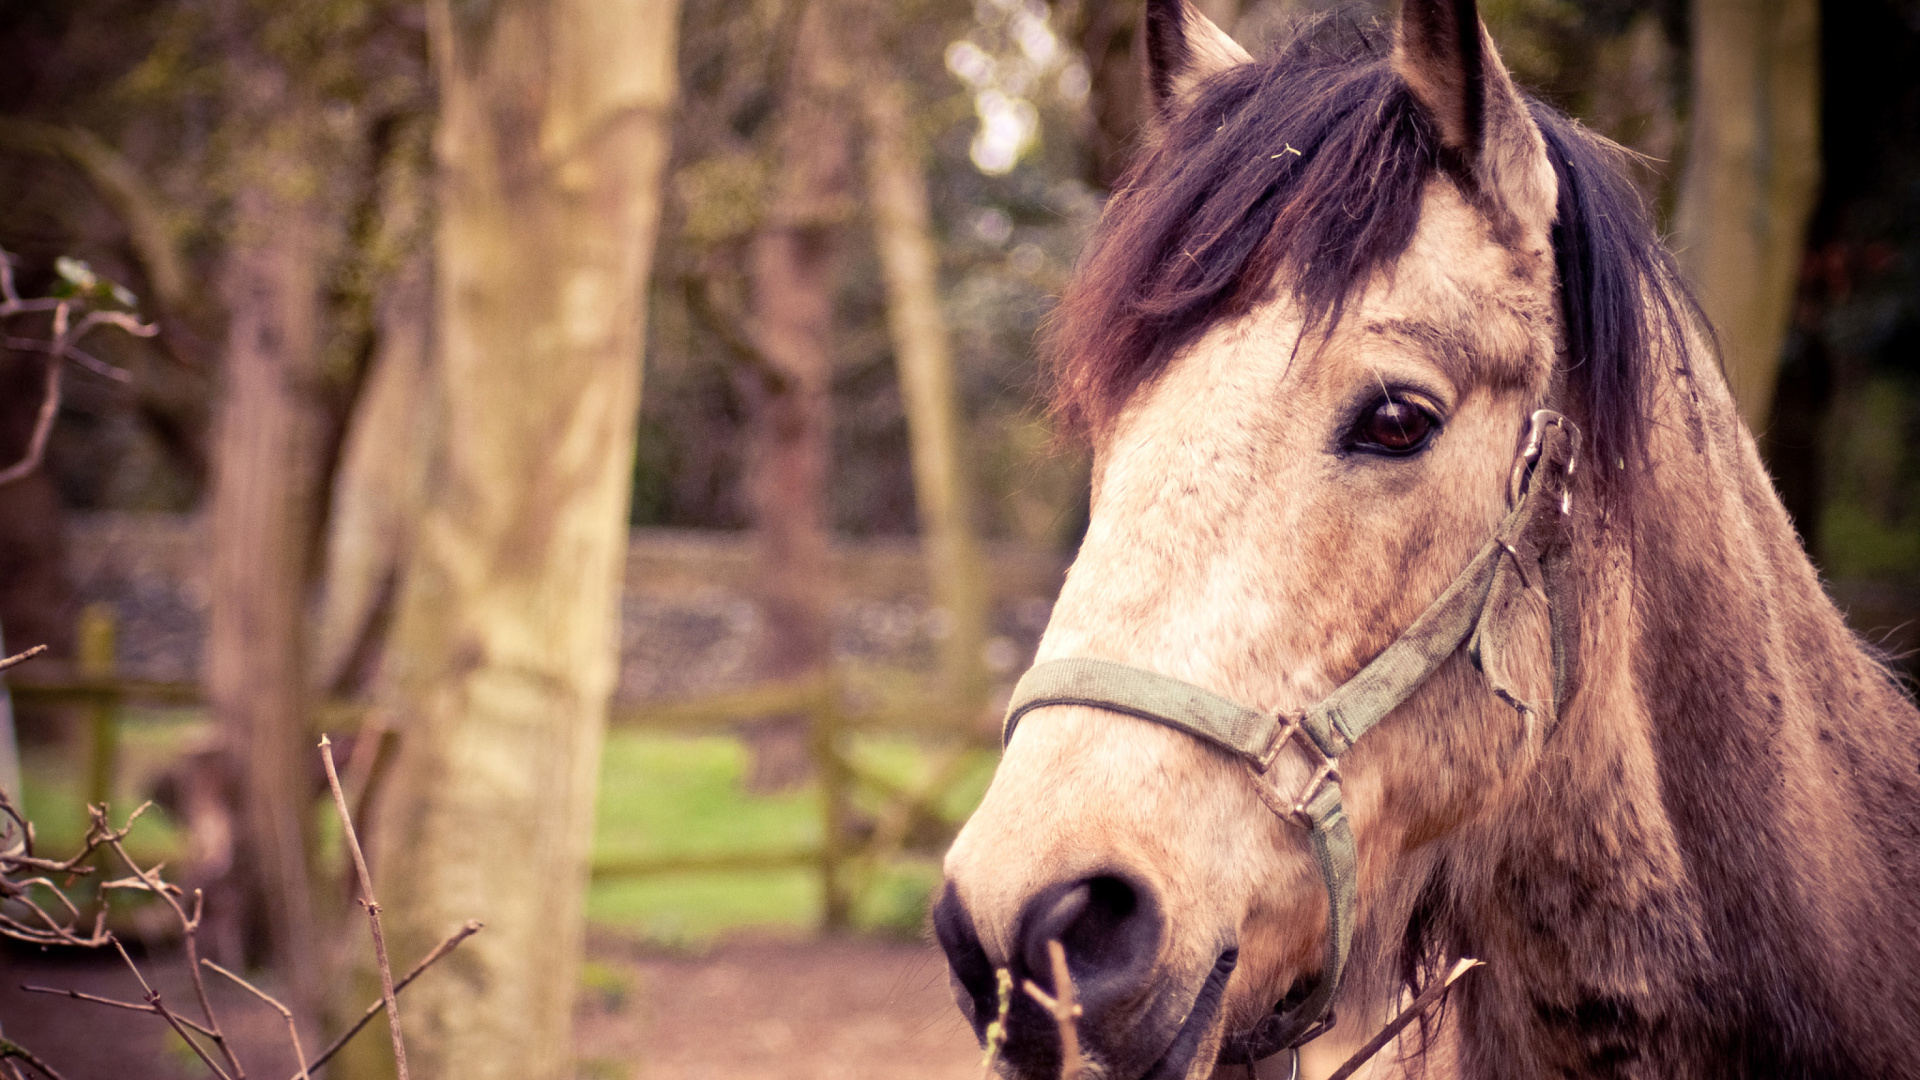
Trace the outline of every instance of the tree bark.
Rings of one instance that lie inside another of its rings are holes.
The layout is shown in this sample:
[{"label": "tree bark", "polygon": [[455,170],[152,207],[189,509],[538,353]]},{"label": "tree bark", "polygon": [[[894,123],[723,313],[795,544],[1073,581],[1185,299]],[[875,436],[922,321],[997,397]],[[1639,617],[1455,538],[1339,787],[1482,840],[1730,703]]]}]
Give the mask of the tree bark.
[{"label": "tree bark", "polygon": [[375,867],[396,963],[408,963],[463,920],[478,918],[487,928],[447,962],[452,969],[411,989],[399,1006],[414,1075],[427,1078],[542,1080],[571,1076],[570,1031],[579,968],[599,746],[617,668],[618,612],[640,387],[645,289],[667,153],[676,21],[674,0],[506,0],[481,7],[434,0],[427,8],[441,103],[435,281],[438,345],[434,379],[441,407],[432,474],[405,577],[390,653],[399,750],[376,823]]},{"label": "tree bark", "polygon": [[[850,205],[850,142],[843,69],[833,50],[835,3],[812,3],[801,17],[777,126],[778,171],[763,224],[748,242],[747,257],[756,344],[768,370],[746,378],[750,438],[746,483],[758,544],[757,596],[766,622],[760,676],[771,679],[799,677],[822,670],[831,660],[830,620],[831,584],[827,490],[832,454],[831,380],[837,255]],[[753,757],[749,786],[762,792],[794,785],[810,772],[805,716],[766,721],[749,734]]]},{"label": "tree bark", "polygon": [[326,411],[317,393],[321,367],[323,302],[318,267],[324,263],[321,212],[303,179],[324,159],[318,110],[275,65],[255,57],[236,65],[236,111],[266,133],[241,158],[248,182],[236,196],[233,237],[222,284],[229,311],[225,381],[217,413],[211,499],[211,604],[206,675],[208,697],[240,780],[240,856],[231,863],[238,894],[259,902],[269,954],[303,996],[315,993],[314,915],[309,861],[312,815],[304,637],[307,589],[313,566],[313,519],[324,481],[318,446]]},{"label": "tree bark", "polygon": [[314,625],[314,687],[325,693],[354,696],[368,684],[385,638],[398,583],[425,492],[437,410],[430,378],[432,287],[427,251],[407,257],[377,301],[378,341],[369,372],[350,417],[333,483],[326,543],[325,590]]},{"label": "tree bark", "polygon": [[964,465],[962,413],[955,386],[949,332],[939,300],[938,259],[933,240],[925,165],[912,139],[905,85],[887,73],[864,88],[868,197],[888,295],[888,324],[896,355],[902,399],[907,413],[918,513],[933,598],[951,622],[942,644],[942,667],[948,693],[967,700],[985,693],[985,674],[981,657],[988,615],[986,582],[973,529],[972,486]]},{"label": "tree bark", "polygon": [[1817,0],[1693,0],[1692,133],[1675,225],[1682,262],[1722,340],[1725,366],[1743,418],[1755,432],[1764,431],[1769,416],[1807,227],[1820,182],[1819,103],[1819,16]]}]

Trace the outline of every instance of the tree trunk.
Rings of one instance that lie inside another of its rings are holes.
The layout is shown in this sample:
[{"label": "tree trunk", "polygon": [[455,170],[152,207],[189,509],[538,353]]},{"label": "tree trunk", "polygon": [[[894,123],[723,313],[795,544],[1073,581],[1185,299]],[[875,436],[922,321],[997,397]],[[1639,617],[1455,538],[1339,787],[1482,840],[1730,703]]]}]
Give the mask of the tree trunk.
[{"label": "tree trunk", "polygon": [[870,208],[888,294],[888,324],[896,355],[902,397],[908,417],[917,506],[933,598],[951,622],[941,650],[947,692],[963,700],[980,697],[986,689],[982,656],[988,614],[986,582],[973,529],[970,480],[964,467],[961,407],[957,398],[948,330],[939,301],[937,256],[932,237],[925,165],[911,137],[906,88],[898,79],[885,74],[863,89],[867,127],[866,158]]},{"label": "tree trunk", "polygon": [[406,257],[376,303],[378,341],[366,379],[350,417],[334,479],[326,543],[325,591],[314,628],[314,686],[322,692],[354,697],[368,684],[385,638],[401,570],[424,495],[437,413],[430,379],[432,282],[426,251]]},{"label": "tree trunk", "polygon": [[[750,442],[745,479],[759,547],[757,595],[767,624],[760,673],[765,678],[794,678],[821,671],[830,661],[831,576],[827,494],[832,452],[831,392],[836,261],[850,202],[850,132],[845,112],[844,73],[833,51],[835,4],[814,3],[802,15],[778,123],[779,168],[764,223],[749,241],[747,256],[756,341],[768,371],[748,380]],[[753,756],[749,787],[764,792],[791,786],[809,774],[807,718],[790,716],[762,723],[749,735]]]},{"label": "tree trunk", "polygon": [[1681,258],[1706,311],[1721,336],[1725,366],[1743,418],[1756,433],[1766,430],[1808,222],[1820,181],[1819,104],[1819,33],[1817,0],[1693,0],[1692,133],[1675,227]]},{"label": "tree trunk", "polygon": [[288,85],[284,72],[261,60],[236,65],[237,109],[272,135],[242,154],[247,187],[239,193],[223,287],[229,311],[225,383],[217,414],[211,500],[211,605],[206,674],[208,697],[239,776],[239,857],[232,861],[235,889],[260,903],[269,954],[303,995],[315,993],[314,918],[309,861],[313,806],[304,645],[307,587],[312,572],[314,521],[323,483],[319,446],[326,410],[317,395],[322,360],[321,211],[298,178],[309,176],[324,147],[316,107]]},{"label": "tree trunk", "polygon": [[427,9],[441,104],[435,280],[438,344],[434,380],[441,407],[431,477],[405,578],[390,651],[399,741],[393,776],[378,814],[375,870],[397,968],[410,963],[466,918],[487,928],[400,1001],[413,1075],[426,1078],[553,1080],[572,1075],[570,1032],[583,932],[594,795],[604,718],[617,671],[618,611],[641,377],[645,286],[667,153],[677,7],[671,0],[507,0],[477,7],[436,0]]},{"label": "tree trunk", "polygon": [[1085,136],[1084,180],[1099,190],[1110,190],[1125,170],[1148,112],[1144,54],[1140,31],[1144,5],[1136,0],[1085,0],[1073,5],[1056,5],[1070,13],[1061,36],[1078,46],[1091,80],[1087,105],[1090,127]]}]

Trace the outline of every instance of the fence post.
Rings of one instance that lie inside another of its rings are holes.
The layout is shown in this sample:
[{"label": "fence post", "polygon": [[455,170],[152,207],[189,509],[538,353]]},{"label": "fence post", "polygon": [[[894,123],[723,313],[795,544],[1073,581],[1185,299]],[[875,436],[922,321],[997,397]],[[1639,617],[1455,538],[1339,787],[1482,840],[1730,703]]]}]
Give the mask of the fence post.
[{"label": "fence post", "polygon": [[847,846],[850,778],[841,741],[843,726],[841,721],[838,682],[830,670],[822,681],[823,691],[815,707],[811,725],[814,741],[813,751],[821,786],[822,828],[820,867],[823,896],[823,928],[830,933],[845,930],[851,923],[852,898],[849,891]]},{"label": "fence post", "polygon": [[[119,734],[117,726],[119,694],[109,687],[103,687],[90,695],[87,707],[90,739],[87,797],[90,804],[105,804],[111,800],[117,768]],[[117,620],[112,604],[98,602],[87,605],[81,612],[77,623],[79,673],[87,682],[106,683],[115,677]]]}]

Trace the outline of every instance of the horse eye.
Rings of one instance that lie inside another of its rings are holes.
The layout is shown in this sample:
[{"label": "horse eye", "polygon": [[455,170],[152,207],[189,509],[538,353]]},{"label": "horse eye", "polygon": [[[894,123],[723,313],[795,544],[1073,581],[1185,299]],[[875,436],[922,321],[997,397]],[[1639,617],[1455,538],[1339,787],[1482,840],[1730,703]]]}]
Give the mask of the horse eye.
[{"label": "horse eye", "polygon": [[1425,409],[1405,399],[1389,396],[1377,401],[1363,412],[1353,432],[1351,441],[1356,448],[1392,454],[1408,454],[1423,448],[1437,425],[1434,417]]}]

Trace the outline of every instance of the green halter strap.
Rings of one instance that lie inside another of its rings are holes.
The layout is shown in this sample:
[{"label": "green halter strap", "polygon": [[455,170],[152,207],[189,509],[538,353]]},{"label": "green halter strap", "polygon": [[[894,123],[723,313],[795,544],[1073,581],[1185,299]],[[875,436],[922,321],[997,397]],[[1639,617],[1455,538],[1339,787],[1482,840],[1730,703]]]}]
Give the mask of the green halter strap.
[{"label": "green halter strap", "polygon": [[[1496,695],[1523,714],[1531,738],[1536,719],[1534,707],[1512,693],[1506,646],[1523,593],[1534,591],[1547,600],[1551,623],[1553,694],[1544,738],[1559,715],[1573,658],[1574,631],[1562,580],[1577,429],[1561,414],[1541,409],[1532,415],[1526,447],[1516,461],[1510,486],[1512,508],[1495,533],[1446,589],[1403,633],[1359,672],[1302,714],[1261,712],[1171,677],[1116,662],[1092,659],[1060,659],[1037,664],[1019,680],[1003,727],[1003,746],[1026,712],[1055,705],[1082,705],[1130,715],[1187,732],[1243,759],[1255,775],[1255,788],[1274,811],[1306,827],[1328,894],[1328,931],[1323,973],[1311,993],[1294,1007],[1270,1014],[1241,1044],[1223,1052],[1223,1061],[1252,1061],[1302,1043],[1325,1030],[1349,951],[1355,920],[1358,852],[1340,797],[1338,758],[1405,700],[1464,644]],[[1303,794],[1288,803],[1274,792],[1264,777],[1288,742],[1299,742],[1316,769]]]}]

